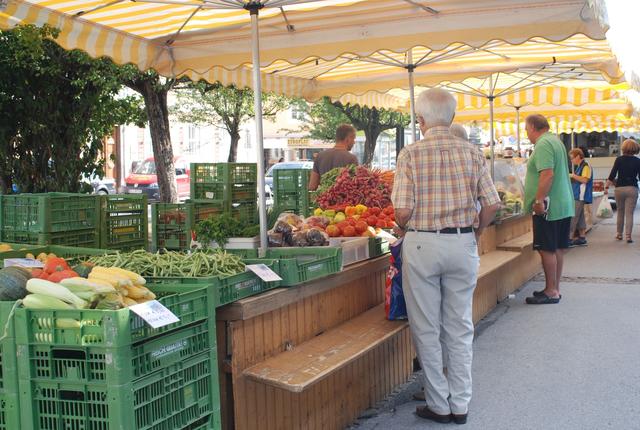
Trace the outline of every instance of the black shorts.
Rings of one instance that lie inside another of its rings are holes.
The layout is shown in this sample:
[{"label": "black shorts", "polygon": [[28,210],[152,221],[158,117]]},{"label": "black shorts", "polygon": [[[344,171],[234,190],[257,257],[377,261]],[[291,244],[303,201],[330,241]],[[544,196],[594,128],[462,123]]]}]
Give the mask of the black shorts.
[{"label": "black shorts", "polygon": [[569,235],[570,231],[571,217],[561,219],[552,221],[547,221],[543,216],[533,215],[533,250],[554,252],[558,249],[565,249],[569,247]]}]

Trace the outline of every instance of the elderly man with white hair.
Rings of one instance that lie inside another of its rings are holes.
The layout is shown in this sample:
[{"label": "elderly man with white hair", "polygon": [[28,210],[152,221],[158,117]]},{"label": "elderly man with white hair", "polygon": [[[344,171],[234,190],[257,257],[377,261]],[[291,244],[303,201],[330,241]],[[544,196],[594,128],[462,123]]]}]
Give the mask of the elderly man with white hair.
[{"label": "elderly man with white hair", "polygon": [[[466,422],[471,393],[472,344],[474,333],[472,317],[472,299],[477,280],[479,261],[477,241],[483,230],[492,221],[500,203],[500,199],[492,181],[482,153],[467,142],[451,133],[450,127],[455,114],[456,101],[449,93],[441,89],[429,89],[420,94],[416,103],[417,120],[424,138],[415,144],[405,147],[399,155],[392,197],[396,213],[396,222],[404,234],[403,251],[403,286],[412,336],[425,376],[425,391],[426,405],[417,408],[416,413],[423,418],[444,423],[452,421],[462,425]],[[447,375],[443,371],[443,348],[447,355]],[[475,207],[478,200],[482,208],[479,215]]]}]

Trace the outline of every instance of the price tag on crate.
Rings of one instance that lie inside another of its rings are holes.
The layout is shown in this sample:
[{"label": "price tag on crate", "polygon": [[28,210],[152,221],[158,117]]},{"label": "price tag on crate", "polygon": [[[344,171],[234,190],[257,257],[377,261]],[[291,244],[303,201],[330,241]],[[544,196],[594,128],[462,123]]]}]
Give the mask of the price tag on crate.
[{"label": "price tag on crate", "polygon": [[25,268],[43,268],[45,264],[38,260],[23,258],[11,258],[9,259],[4,259],[4,267],[17,266]]},{"label": "price tag on crate", "polygon": [[279,275],[264,264],[251,264],[244,267],[254,273],[264,281],[267,282],[281,281],[283,279]]},{"label": "price tag on crate", "polygon": [[153,328],[158,328],[180,321],[178,317],[158,301],[153,300],[128,307],[132,311],[138,315]]}]

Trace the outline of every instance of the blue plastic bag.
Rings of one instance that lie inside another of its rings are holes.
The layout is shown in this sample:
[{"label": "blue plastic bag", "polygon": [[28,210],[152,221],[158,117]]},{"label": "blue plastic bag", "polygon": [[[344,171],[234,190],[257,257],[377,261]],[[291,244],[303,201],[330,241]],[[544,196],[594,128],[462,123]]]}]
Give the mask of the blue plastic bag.
[{"label": "blue plastic bag", "polygon": [[388,320],[407,319],[406,305],[402,288],[402,238],[390,246],[391,255],[390,258],[391,264],[386,277],[385,306],[386,316]]}]

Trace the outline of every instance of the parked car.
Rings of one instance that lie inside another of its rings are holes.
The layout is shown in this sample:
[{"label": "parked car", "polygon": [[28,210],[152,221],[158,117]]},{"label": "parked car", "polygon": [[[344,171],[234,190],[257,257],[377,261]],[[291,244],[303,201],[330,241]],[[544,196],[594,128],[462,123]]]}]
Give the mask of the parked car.
[{"label": "parked car", "polygon": [[116,194],[116,183],[114,179],[108,178],[102,178],[95,176],[89,177],[83,177],[82,181],[89,184],[93,190],[93,194],[105,195],[112,194]]},{"label": "parked car", "polygon": [[[157,181],[155,160],[151,157],[138,164],[131,173],[125,180],[125,184],[122,191],[127,194],[146,194],[149,201],[157,201],[160,199],[158,182]],[[181,157],[175,157],[174,162],[178,191],[178,195],[181,200],[189,197],[190,193],[190,166],[188,161]]]}]

